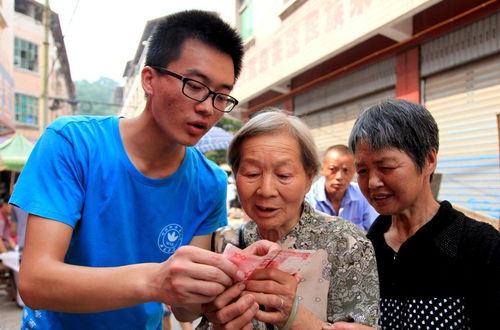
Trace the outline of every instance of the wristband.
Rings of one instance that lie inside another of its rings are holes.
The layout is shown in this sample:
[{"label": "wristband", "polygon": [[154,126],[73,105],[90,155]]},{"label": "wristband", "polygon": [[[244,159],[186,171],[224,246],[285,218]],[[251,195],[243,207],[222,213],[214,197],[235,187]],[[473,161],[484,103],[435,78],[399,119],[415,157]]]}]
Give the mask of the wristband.
[{"label": "wristband", "polygon": [[295,320],[298,309],[298,298],[297,295],[294,299],[292,307],[292,310],[285,324],[281,330],[289,330],[293,324]]}]

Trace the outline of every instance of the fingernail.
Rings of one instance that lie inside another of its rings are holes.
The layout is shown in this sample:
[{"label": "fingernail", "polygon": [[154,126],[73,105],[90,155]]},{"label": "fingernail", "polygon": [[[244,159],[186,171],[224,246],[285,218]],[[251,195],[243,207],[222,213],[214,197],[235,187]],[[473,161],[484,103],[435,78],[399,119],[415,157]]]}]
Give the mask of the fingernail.
[{"label": "fingernail", "polygon": [[238,289],[241,291],[244,290],[245,286],[246,285],[242,282],[241,281],[238,285]]},{"label": "fingernail", "polygon": [[242,271],[238,270],[238,272],[236,274],[237,278],[241,281],[244,280],[244,273]]},{"label": "fingernail", "polygon": [[244,297],[245,301],[244,299],[245,303],[247,303],[249,305],[253,303],[255,302],[253,301],[255,301],[253,296],[251,295],[245,295]]}]

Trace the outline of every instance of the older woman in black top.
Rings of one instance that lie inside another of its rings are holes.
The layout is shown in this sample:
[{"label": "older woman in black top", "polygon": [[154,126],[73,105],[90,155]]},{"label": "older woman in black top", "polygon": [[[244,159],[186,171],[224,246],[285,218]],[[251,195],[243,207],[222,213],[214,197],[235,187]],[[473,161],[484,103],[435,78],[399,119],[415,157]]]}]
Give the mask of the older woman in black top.
[{"label": "older woman in black top", "polygon": [[430,181],[437,165],[437,155],[439,146],[438,127],[430,112],[421,105],[401,100],[388,100],[365,110],[354,124],[349,140],[349,145],[354,152],[359,186],[371,205],[381,214],[370,229],[368,236],[375,248],[379,274],[381,295],[381,311],[380,324],[383,329],[491,329],[499,327],[498,314],[500,307],[500,233],[491,225],[473,220],[455,209],[448,201],[437,202],[432,195]]}]

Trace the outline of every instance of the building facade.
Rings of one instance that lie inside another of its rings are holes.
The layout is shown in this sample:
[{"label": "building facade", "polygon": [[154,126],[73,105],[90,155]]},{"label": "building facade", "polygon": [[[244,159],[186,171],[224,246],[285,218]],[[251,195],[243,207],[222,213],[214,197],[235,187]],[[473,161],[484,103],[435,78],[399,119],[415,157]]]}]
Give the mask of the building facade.
[{"label": "building facade", "polygon": [[346,143],[355,120],[363,109],[386,98],[402,98],[424,104],[433,114],[440,128],[440,147],[437,172],[442,174],[438,198],[450,200],[454,204],[496,219],[500,219],[500,165],[499,161],[500,65],[500,1],[490,0],[280,0],[274,1],[238,0],[239,28],[245,40],[246,50],[242,74],[233,93],[241,103],[236,112],[244,121],[263,107],[271,105],[279,106],[303,118],[311,129],[320,153],[333,144]]},{"label": "building facade", "polygon": [[[44,57],[43,45],[45,32],[43,21],[43,5],[33,0],[14,0],[12,53],[14,92],[14,119],[16,132],[33,141],[37,139],[48,123],[61,116],[73,114],[73,101],[75,97],[75,92],[58,15],[52,11],[49,12],[48,37],[48,57],[46,61],[47,65],[48,82],[47,87],[48,103],[45,111],[41,96],[43,91]],[[3,0],[8,2],[13,0]]]},{"label": "building facade", "polygon": [[[333,144],[346,143],[353,124],[363,109],[387,98],[402,98],[421,103],[428,107],[436,119],[440,128],[440,147],[437,172],[441,174],[438,198],[450,200],[453,204],[494,219],[500,219],[500,155],[499,151],[500,95],[500,0],[491,0],[233,0],[225,14],[221,17],[238,28],[245,42],[245,55],[242,73],[232,94],[241,102],[231,115],[244,121],[265,106],[278,106],[303,118],[310,127],[320,153]],[[124,74],[126,78],[121,115],[134,117],[144,109],[145,99],[140,80],[147,42],[156,20],[150,20],[147,24],[133,60],[127,63]]]},{"label": "building facade", "polygon": [[14,5],[13,1],[4,0],[0,2],[0,85],[0,136],[4,136],[10,134],[14,131],[14,85],[13,74],[14,70],[13,61],[13,56],[14,34],[13,27]]}]

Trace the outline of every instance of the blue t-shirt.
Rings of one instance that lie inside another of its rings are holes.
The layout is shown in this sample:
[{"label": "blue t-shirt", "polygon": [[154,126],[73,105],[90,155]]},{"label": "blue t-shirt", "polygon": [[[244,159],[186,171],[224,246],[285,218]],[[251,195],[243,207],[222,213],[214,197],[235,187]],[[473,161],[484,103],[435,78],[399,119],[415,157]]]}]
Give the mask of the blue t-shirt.
[{"label": "blue t-shirt", "polygon": [[341,202],[339,214],[336,213],[331,203],[326,194],[325,187],[325,178],[323,175],[313,184],[306,196],[306,201],[316,209],[327,214],[335,216],[339,216],[352,222],[358,226],[362,230],[367,231],[378,216],[379,215],[362,194],[359,187],[356,183],[351,182],[346,190],[344,197]]},{"label": "blue t-shirt", "polygon": [[[183,161],[177,171],[167,178],[153,179],[145,176],[138,171],[128,158],[120,137],[117,117],[78,117],[61,117],[52,123],[36,144],[25,167],[22,172],[10,202],[35,215],[61,222],[73,227],[73,234],[65,259],[65,263],[94,267],[106,267],[165,261],[181,246],[189,244],[193,236],[208,234],[227,223],[226,204],[227,176],[217,165],[207,159],[195,148],[187,147]],[[160,329],[163,311],[160,303],[151,302],[124,309],[100,313],[77,314],[26,310],[24,326],[29,329]]]}]

